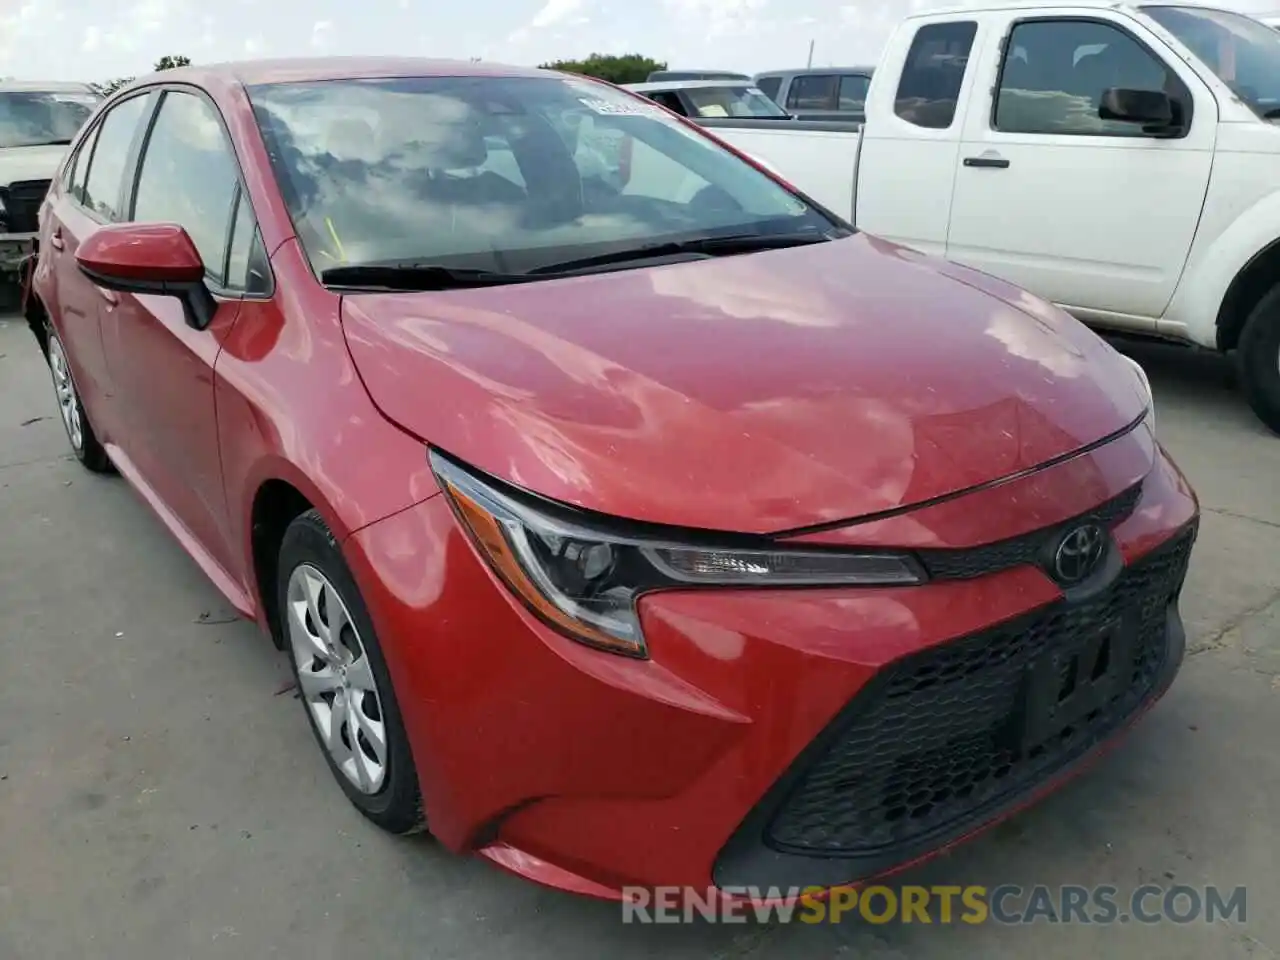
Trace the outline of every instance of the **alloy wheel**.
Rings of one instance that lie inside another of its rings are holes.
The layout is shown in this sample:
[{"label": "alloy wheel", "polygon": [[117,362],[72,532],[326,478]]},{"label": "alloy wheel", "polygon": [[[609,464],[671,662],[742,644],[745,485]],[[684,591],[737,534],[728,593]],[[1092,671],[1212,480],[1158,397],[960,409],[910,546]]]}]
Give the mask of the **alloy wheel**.
[{"label": "alloy wheel", "polygon": [[362,794],[374,795],[382,788],[387,776],[388,747],[381,697],[360,634],[338,590],[320,570],[309,564],[301,564],[291,574],[286,592],[288,634],[295,663],[300,690],[324,746],[335,765]]},{"label": "alloy wheel", "polygon": [[73,449],[78,452],[83,451],[84,435],[80,411],[80,405],[68,362],[60,340],[55,335],[48,341],[48,357],[60,413]]}]

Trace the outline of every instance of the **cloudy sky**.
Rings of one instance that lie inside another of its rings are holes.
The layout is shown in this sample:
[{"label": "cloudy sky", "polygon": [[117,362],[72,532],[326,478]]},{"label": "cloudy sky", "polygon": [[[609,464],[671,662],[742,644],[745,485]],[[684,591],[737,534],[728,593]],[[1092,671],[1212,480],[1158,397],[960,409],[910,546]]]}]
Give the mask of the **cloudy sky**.
[{"label": "cloudy sky", "polygon": [[[600,52],[638,52],[669,61],[674,66],[734,69],[747,72],[805,64],[810,40],[816,40],[814,65],[874,63],[890,28],[909,10],[941,5],[944,0],[521,0],[175,0],[0,0],[0,74],[19,78],[96,80],[146,72],[161,54],[181,54],[205,62],[254,57],[316,54],[398,54],[483,59],[523,64]],[[1223,4],[1250,10],[1280,9],[1280,0],[1224,0]]]}]

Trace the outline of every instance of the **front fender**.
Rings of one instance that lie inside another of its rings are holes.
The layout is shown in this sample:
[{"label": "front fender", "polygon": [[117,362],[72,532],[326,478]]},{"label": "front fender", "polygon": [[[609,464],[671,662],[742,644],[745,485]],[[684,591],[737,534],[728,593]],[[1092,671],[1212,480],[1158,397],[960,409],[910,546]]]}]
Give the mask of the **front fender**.
[{"label": "front fender", "polygon": [[1174,296],[1160,322],[1166,333],[1184,335],[1198,345],[1218,350],[1218,317],[1221,306],[1234,279],[1257,255],[1280,238],[1280,189],[1253,203],[1202,249],[1195,250]]}]

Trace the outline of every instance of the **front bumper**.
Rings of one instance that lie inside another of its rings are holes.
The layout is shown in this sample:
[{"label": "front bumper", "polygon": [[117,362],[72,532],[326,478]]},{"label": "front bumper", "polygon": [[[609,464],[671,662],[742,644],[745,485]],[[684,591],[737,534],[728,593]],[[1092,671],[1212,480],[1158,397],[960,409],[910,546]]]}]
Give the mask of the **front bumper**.
[{"label": "front bumper", "polygon": [[[1193,492],[1163,452],[1134,435],[1126,457],[1104,449],[1088,457],[1094,490],[1110,500],[1133,484],[1115,465],[1132,466],[1142,441],[1147,451],[1141,493],[1112,528],[1115,580],[1067,597],[1039,568],[1020,561],[992,572],[905,588],[670,592],[644,598],[640,611],[653,659],[634,661],[587,649],[543,627],[501,588],[473,551],[440,496],[356,533],[345,545],[382,640],[412,744],[432,832],[449,848],[478,852],[527,877],[581,893],[617,897],[624,886],[835,886],[883,874],[945,847],[1007,815],[1071,773],[1165,691],[1181,661],[1183,641],[1176,607],[1199,514]],[[1123,681],[1065,727],[1040,723],[1032,740],[1023,715],[1029,667],[1057,654],[1062,670],[1078,660],[1079,645],[1118,619],[1134,645],[1113,644],[1107,656],[1129,665]],[[955,516],[989,512],[993,528],[1008,532],[1015,489],[1000,486],[962,497]],[[1042,497],[1078,490],[1083,458],[1034,478]]]}]

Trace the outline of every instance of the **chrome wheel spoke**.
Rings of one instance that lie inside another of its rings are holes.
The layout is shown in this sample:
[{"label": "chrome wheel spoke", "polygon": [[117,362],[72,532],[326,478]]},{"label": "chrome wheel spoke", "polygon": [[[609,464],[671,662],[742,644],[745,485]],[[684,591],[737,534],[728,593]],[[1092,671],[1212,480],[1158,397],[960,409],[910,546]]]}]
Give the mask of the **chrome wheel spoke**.
[{"label": "chrome wheel spoke", "polygon": [[331,651],[321,638],[309,625],[310,610],[307,600],[293,600],[288,605],[288,623],[290,636],[300,665],[303,663],[302,656],[309,651],[312,658],[318,659],[327,664],[332,665],[334,661]]},{"label": "chrome wheel spoke", "polygon": [[348,707],[345,697],[340,694],[333,699],[329,712],[329,725],[327,733],[327,741],[328,747],[335,760],[341,764],[349,757],[350,750],[344,739],[344,734],[349,722]]},{"label": "chrome wheel spoke", "polygon": [[342,688],[342,680],[332,667],[326,664],[320,670],[312,670],[308,668],[299,668],[298,675],[300,688],[304,697],[312,703],[320,701],[328,702],[327,698],[337,694]]},{"label": "chrome wheel spoke", "polygon": [[350,687],[357,691],[372,693],[376,695],[377,689],[369,664],[367,656],[362,654],[359,658],[346,665],[346,671],[347,681]]}]

